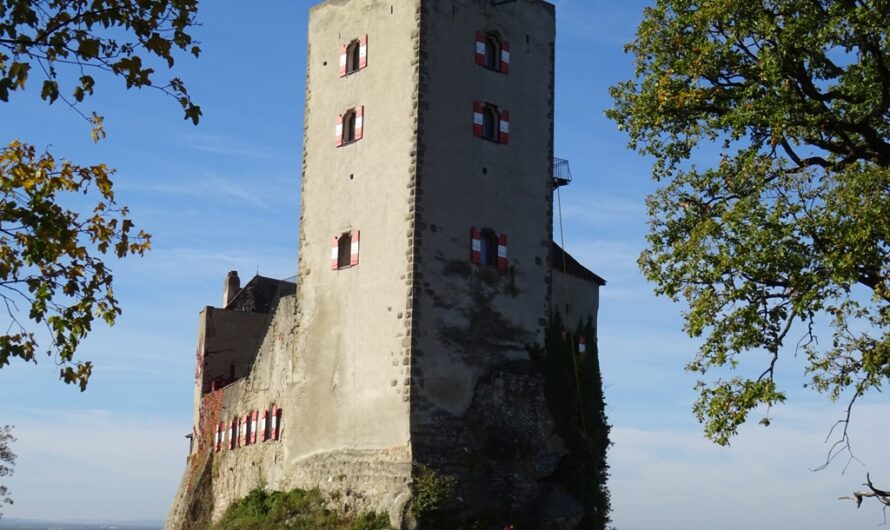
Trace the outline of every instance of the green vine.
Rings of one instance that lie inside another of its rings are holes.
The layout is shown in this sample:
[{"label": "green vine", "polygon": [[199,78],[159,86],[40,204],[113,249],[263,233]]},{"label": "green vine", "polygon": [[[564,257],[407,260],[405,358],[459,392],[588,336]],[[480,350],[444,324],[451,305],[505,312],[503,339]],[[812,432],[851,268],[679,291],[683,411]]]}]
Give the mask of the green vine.
[{"label": "green vine", "polygon": [[[564,326],[561,315],[556,312],[547,328],[544,348],[530,348],[532,357],[542,369],[545,379],[545,395],[548,407],[555,420],[557,432],[567,445],[569,453],[560,463],[555,478],[568,492],[576,496],[584,507],[585,515],[578,528],[585,530],[603,530],[610,525],[610,495],[607,485],[609,475],[606,455],[610,442],[609,436],[610,430],[606,414],[596,337],[596,330],[591,319],[586,323],[579,322],[574,331]],[[587,349],[582,354],[578,347],[578,337],[586,338]]]}]

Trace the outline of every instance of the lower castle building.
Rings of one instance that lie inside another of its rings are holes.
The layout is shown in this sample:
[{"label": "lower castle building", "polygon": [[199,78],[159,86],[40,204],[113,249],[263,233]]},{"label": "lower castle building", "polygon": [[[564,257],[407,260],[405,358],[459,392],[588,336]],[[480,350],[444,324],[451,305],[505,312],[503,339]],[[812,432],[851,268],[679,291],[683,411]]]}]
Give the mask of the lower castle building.
[{"label": "lower castle building", "polygon": [[525,528],[574,528],[585,515],[585,504],[553,477],[572,450],[560,434],[539,356],[546,355],[547,333],[558,313],[575,360],[594,355],[599,286],[606,284],[552,241],[553,189],[568,182],[564,161],[553,162],[554,6],[542,0],[326,0],[311,9],[309,25],[298,275],[283,281],[257,276],[242,287],[235,271],[226,279],[222,306],[201,311],[196,355],[194,425],[189,461],[164,529],[192,529],[200,518],[219,518],[227,506],[261,484],[271,489],[316,488],[336,493],[343,508],[386,512],[395,528],[416,528],[415,485],[419,472],[449,477],[455,486],[446,510],[457,519],[470,519],[495,508]]}]

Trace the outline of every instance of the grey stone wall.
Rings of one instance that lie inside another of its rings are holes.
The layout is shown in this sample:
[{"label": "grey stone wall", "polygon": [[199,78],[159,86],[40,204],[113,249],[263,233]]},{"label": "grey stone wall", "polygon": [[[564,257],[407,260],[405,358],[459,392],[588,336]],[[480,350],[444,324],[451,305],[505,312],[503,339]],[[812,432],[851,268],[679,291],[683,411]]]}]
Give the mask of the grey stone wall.
[{"label": "grey stone wall", "polygon": [[[526,0],[496,6],[484,0],[424,1],[421,26],[418,185],[415,230],[414,354],[412,364],[411,438],[414,461],[459,479],[453,510],[465,516],[506,514],[532,525],[546,525],[543,506],[556,496],[575,514],[579,507],[563,492],[545,483],[565,451],[544,400],[543,377],[528,355],[527,346],[541,342],[550,310],[550,268],[552,192],[553,53],[555,26],[553,6],[545,2]],[[489,102],[510,113],[509,144],[495,143],[472,135],[473,101]],[[470,263],[470,234],[473,227],[508,235],[506,269]],[[489,70],[475,63],[475,32],[495,33],[511,45],[509,75]]]}]

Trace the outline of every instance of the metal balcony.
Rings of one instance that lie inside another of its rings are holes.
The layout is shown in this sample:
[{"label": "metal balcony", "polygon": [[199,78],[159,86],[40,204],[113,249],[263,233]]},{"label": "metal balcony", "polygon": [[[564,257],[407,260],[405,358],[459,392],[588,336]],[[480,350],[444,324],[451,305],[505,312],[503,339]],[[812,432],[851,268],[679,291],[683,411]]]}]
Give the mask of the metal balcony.
[{"label": "metal balcony", "polygon": [[572,180],[572,176],[568,160],[557,158],[553,158],[553,185],[554,189],[563,186],[568,185]]}]

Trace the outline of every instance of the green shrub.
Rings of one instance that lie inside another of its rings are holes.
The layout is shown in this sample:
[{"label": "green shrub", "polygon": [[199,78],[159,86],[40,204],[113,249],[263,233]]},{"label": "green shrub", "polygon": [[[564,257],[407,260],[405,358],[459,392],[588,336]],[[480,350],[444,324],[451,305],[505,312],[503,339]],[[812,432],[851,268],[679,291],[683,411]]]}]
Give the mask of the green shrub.
[{"label": "green shrub", "polygon": [[383,514],[373,513],[365,513],[348,516],[337,511],[327,508],[328,497],[317,489],[309,490],[294,489],[288,492],[269,491],[262,486],[253,490],[244,498],[231,505],[227,510],[221,520],[213,526],[213,530],[390,530],[388,517]]},{"label": "green shrub", "polygon": [[413,515],[422,526],[439,524],[441,512],[453,499],[456,481],[453,476],[443,474],[425,465],[420,464],[415,466],[413,481],[414,498],[412,507]]}]

